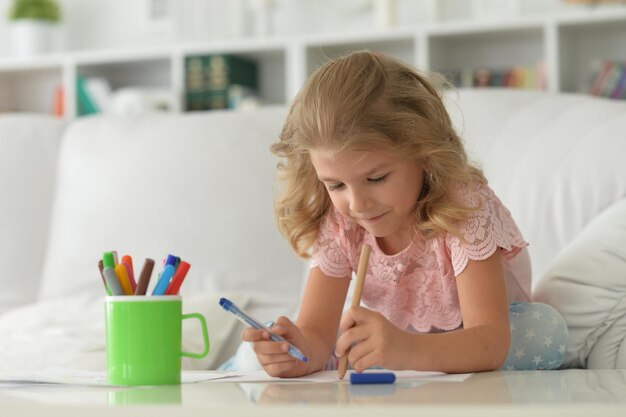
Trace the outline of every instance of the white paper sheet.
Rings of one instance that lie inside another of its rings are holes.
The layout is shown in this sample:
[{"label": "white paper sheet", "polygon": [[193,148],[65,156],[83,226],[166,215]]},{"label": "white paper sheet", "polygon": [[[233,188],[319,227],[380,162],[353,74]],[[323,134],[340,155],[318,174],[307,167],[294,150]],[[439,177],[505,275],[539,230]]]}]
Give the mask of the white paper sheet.
[{"label": "white paper sheet", "polygon": [[[336,369],[329,371],[320,371],[306,376],[295,378],[278,378],[269,376],[263,371],[257,371],[243,372],[238,376],[232,376],[227,379],[215,380],[215,382],[238,382],[242,383],[259,382],[267,383],[270,382],[293,383],[303,382],[310,383],[320,383],[339,382]],[[437,372],[407,371],[393,371],[396,376],[396,382],[409,382],[430,381],[453,382],[462,382],[474,374],[471,373],[461,374],[448,374]],[[391,372],[386,370],[368,370],[367,373],[382,372]],[[347,373],[342,382],[349,383],[350,379]]]},{"label": "white paper sheet", "polygon": [[[31,371],[23,372],[0,372],[0,386],[10,386],[36,384],[54,384],[69,385],[92,386],[112,387],[116,386],[108,383],[106,372],[88,371],[68,369],[49,369],[43,371],[35,372]],[[181,383],[195,383],[233,377],[242,375],[241,373],[233,372],[211,371],[182,371],[181,376]]]},{"label": "white paper sheet", "polygon": [[[181,384],[204,382],[223,382],[246,383],[258,382],[265,383],[349,383],[349,373],[342,381],[338,380],[337,371],[321,371],[305,376],[297,378],[278,378],[269,376],[263,371],[235,372],[211,371],[182,371],[181,376]],[[36,384],[52,384],[90,386],[115,387],[108,383],[106,372],[88,371],[65,369],[49,369],[38,372],[0,372],[0,387]],[[396,378],[396,383],[405,382],[439,381],[444,382],[462,382],[473,374],[448,374],[437,372],[403,371],[394,371]],[[390,372],[382,370],[369,370],[368,373],[381,372]]]}]

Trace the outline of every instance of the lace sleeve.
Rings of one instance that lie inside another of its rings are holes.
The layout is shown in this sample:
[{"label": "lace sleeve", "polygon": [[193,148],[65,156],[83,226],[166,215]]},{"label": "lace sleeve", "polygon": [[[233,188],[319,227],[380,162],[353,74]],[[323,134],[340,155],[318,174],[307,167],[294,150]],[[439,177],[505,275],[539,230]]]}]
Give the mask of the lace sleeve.
[{"label": "lace sleeve", "polygon": [[470,215],[460,232],[463,239],[453,235],[447,235],[446,242],[449,249],[455,276],[459,275],[465,268],[469,260],[484,260],[493,254],[498,247],[503,248],[503,256],[508,259],[512,258],[523,248],[527,245],[522,236],[510,213],[489,187],[485,185],[474,189],[466,188],[460,191],[459,196],[469,206],[476,206],[481,205],[479,209]]},{"label": "lace sleeve", "polygon": [[312,248],[312,255],[311,268],[319,267],[324,274],[333,277],[342,278],[350,276],[352,271],[348,256],[348,240],[346,237],[346,231],[345,222],[335,210],[331,209],[327,215],[322,220],[318,237]]}]

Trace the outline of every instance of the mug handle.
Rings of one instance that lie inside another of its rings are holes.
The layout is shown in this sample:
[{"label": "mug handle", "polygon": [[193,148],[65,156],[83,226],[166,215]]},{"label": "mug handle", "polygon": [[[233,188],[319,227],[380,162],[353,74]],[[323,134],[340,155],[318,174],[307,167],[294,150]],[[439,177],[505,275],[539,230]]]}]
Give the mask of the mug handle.
[{"label": "mug handle", "polygon": [[181,355],[193,358],[200,359],[206,356],[209,352],[210,345],[209,344],[208,332],[206,323],[205,319],[201,314],[197,313],[191,313],[189,314],[183,314],[181,319],[196,318],[200,321],[202,330],[204,345],[205,347],[203,352],[199,353],[181,352]]}]

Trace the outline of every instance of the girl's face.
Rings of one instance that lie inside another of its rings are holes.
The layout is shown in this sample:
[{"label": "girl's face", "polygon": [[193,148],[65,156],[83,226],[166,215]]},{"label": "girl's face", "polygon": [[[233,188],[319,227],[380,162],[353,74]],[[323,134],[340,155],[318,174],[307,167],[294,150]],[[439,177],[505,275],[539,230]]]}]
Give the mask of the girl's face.
[{"label": "girl's face", "polygon": [[376,237],[380,248],[388,254],[396,253],[407,247],[413,238],[415,231],[414,226],[415,220],[414,209],[423,186],[424,172],[422,165],[412,159],[401,158],[380,152],[370,151],[349,151],[333,152],[324,148],[311,150],[309,154],[318,177],[325,185],[334,206],[340,213],[356,222]]}]

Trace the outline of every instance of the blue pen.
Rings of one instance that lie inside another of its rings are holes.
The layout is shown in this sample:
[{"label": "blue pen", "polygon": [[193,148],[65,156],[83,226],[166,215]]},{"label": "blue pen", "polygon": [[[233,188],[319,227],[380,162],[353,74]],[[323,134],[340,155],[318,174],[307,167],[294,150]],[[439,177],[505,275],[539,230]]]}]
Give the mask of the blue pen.
[{"label": "blue pen", "polygon": [[302,353],[302,352],[282,337],[273,333],[265,326],[258,321],[247,314],[229,300],[225,298],[220,298],[219,304],[227,311],[235,315],[239,320],[256,329],[269,331],[270,339],[274,341],[287,342],[289,345],[288,354],[297,359],[303,362],[307,362],[308,360]]},{"label": "blue pen", "polygon": [[175,271],[174,265],[166,265],[162,272],[154,289],[152,295],[161,295],[165,294],[165,292]]}]

